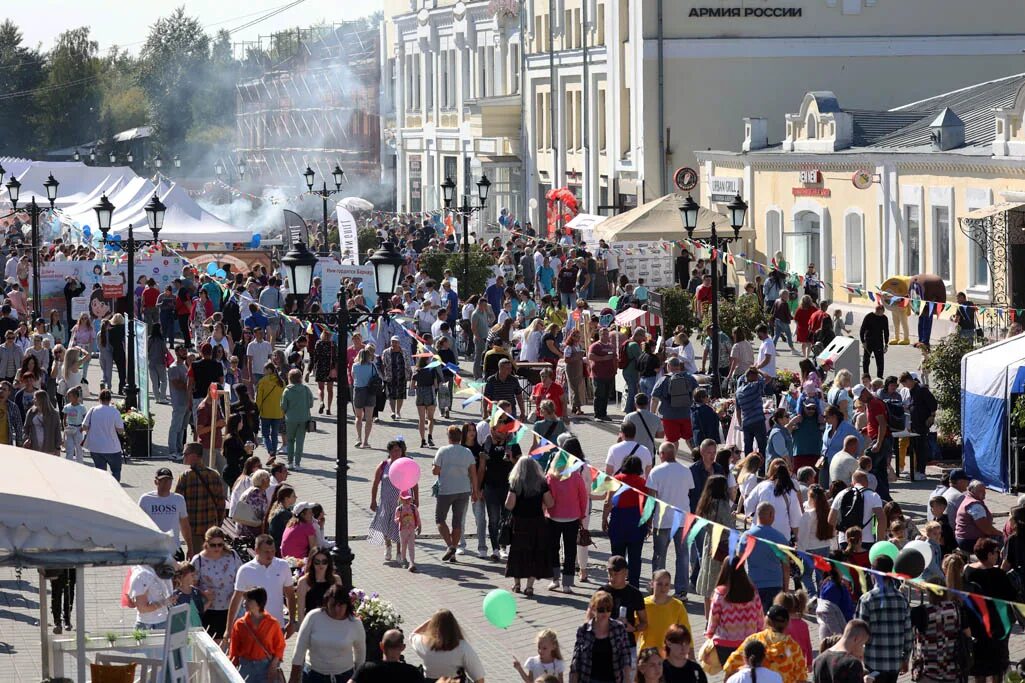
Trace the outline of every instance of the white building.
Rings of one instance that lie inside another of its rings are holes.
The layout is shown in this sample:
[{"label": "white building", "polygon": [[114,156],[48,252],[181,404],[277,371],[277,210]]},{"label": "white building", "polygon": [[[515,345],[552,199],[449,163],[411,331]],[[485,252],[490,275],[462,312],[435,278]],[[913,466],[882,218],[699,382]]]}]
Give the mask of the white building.
[{"label": "white building", "polygon": [[495,226],[499,210],[505,208],[522,217],[524,204],[522,172],[520,19],[515,2],[451,2],[447,0],[385,0],[386,83],[390,83],[391,112],[385,113],[383,130],[386,146],[394,155],[398,211],[430,211],[443,207],[440,185],[449,176],[457,185],[457,198],[476,197],[476,183],[482,172],[493,182],[484,222]]}]

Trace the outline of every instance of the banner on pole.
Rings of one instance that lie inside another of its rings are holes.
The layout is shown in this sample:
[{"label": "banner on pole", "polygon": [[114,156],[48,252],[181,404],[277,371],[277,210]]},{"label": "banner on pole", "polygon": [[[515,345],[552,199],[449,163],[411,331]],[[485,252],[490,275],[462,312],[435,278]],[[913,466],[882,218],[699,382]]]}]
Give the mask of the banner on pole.
[{"label": "banner on pole", "polygon": [[339,246],[342,263],[355,264],[359,262],[359,255],[356,220],[348,210],[339,206],[336,209],[336,215],[338,224]]},{"label": "banner on pole", "polygon": [[150,399],[149,366],[147,348],[147,323],[135,320],[135,349],[136,353],[135,376],[135,383],[138,388],[138,409],[144,415],[150,415]]}]

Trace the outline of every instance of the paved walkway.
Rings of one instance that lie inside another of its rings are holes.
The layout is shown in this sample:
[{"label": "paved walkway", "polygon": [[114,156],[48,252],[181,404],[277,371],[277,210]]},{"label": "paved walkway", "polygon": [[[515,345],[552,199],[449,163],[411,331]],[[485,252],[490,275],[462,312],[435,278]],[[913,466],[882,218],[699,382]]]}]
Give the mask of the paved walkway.
[{"label": "paved walkway", "polygon": [[[583,609],[596,584],[585,585],[573,596],[549,593],[541,583],[533,600],[520,599],[518,620],[504,633],[484,621],[480,601],[490,588],[511,586],[500,565],[465,554],[455,566],[439,562],[444,546],[429,532],[434,503],[426,498],[423,512],[427,537],[418,542],[418,574],[383,564],[383,549],[364,542],[369,517],[369,492],[375,466],[385,457],[381,448],[388,439],[401,435],[411,447],[419,444],[413,406],[407,404],[403,421],[376,424],[371,440],[375,450],[353,449],[350,437],[349,514],[352,545],[356,555],[354,582],[367,591],[377,591],[393,602],[404,617],[406,630],[411,630],[442,605],[454,611],[468,637],[483,658],[489,681],[517,681],[511,665],[513,655],[521,659],[534,654],[533,637],[542,627],[558,631],[565,656],[570,656],[576,627],[583,621]],[[39,681],[41,676],[39,647],[37,573],[28,569],[19,577],[14,570],[0,570],[0,681]],[[335,418],[319,417],[319,431],[308,436],[302,472],[289,476],[301,499],[321,502],[331,512],[334,506]],[[125,569],[87,569],[85,590],[79,595],[87,601],[87,627],[89,636],[103,638],[110,632],[131,632],[135,612],[119,608],[119,592]],[[134,498],[151,489],[155,468],[168,465],[177,473],[182,467],[161,459],[170,412],[168,406],[155,406],[157,457],[154,461],[134,460],[124,468],[124,488]],[[606,449],[616,440],[616,424],[585,421],[574,427],[591,462],[603,462]],[[929,481],[912,484],[903,480],[891,488],[908,514],[921,518],[936,479],[935,472]],[[918,366],[919,354],[914,348],[894,348],[887,356],[887,364],[894,370]],[[591,553],[591,578],[602,580],[609,546],[606,539],[595,539],[599,547]],[[687,608],[696,634],[704,629],[701,604],[692,600]],[[990,501],[998,513],[1005,513],[1015,500],[1010,496],[991,494]],[[412,448],[410,453],[426,471],[434,450]],[[1012,659],[1025,657],[1025,638],[1016,634],[1012,639]],[[783,351],[780,366],[795,369],[798,358]],[[452,417],[460,422],[472,416],[457,405]],[[439,423],[434,440],[442,442],[445,423]],[[600,527],[597,510],[590,528]],[[473,417],[479,416],[479,404],[473,404]],[[650,560],[650,543],[645,548],[645,558]],[[329,527],[335,516],[329,511]],[[99,378],[89,377],[95,387]]]}]

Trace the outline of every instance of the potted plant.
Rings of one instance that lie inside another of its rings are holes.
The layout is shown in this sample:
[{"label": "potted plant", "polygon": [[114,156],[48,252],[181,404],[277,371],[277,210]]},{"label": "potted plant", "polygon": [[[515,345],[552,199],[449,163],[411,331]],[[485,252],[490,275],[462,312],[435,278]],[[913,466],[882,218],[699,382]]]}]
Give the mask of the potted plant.
[{"label": "potted plant", "polygon": [[353,602],[355,614],[362,622],[366,633],[366,656],[368,661],[382,661],[383,657],[380,647],[380,643],[384,633],[389,629],[398,628],[402,622],[402,618],[392,603],[382,599],[377,592],[367,594],[359,589],[355,589],[350,593]]},{"label": "potted plant", "polygon": [[796,372],[786,369],[779,369],[777,372],[777,381],[781,391],[787,391],[791,385],[795,384],[800,385],[800,375]]},{"label": "potted plant", "polygon": [[938,437],[941,453],[941,460],[961,463],[963,443],[961,428],[962,424],[961,403],[961,360],[965,354],[973,350],[973,341],[955,333],[949,335],[933,345],[923,365],[929,376],[929,387],[936,399],[938,406],[937,417]]},{"label": "potted plant", "polygon": [[122,440],[122,448],[129,457],[150,457],[151,451],[151,440],[152,432],[155,422],[152,415],[142,413],[136,410],[123,410],[123,404],[119,404],[118,407],[122,414],[125,430]]}]

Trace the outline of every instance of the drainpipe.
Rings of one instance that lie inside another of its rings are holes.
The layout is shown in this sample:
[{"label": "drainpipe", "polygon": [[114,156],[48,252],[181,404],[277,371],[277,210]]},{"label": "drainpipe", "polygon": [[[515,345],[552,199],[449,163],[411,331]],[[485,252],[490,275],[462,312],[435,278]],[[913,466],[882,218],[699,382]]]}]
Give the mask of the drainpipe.
[{"label": "drainpipe", "polygon": [[583,194],[582,198],[585,212],[589,212],[593,203],[591,190],[592,184],[591,176],[589,172],[591,156],[589,129],[589,72],[588,49],[588,7],[591,0],[582,0],[582,47],[583,69],[582,100],[582,115],[584,158],[583,181]]},{"label": "drainpipe", "polygon": [[664,100],[664,70],[663,47],[664,36],[663,31],[663,0],[657,0],[657,52],[658,108],[658,129],[660,172],[660,196],[665,196],[667,192],[667,179]]},{"label": "drainpipe", "polygon": [[552,189],[558,187],[559,177],[558,169],[559,167],[558,150],[556,134],[556,91],[555,87],[556,77],[554,47],[555,10],[556,5],[555,0],[549,0],[549,64],[550,86],[550,132],[552,147]]}]

